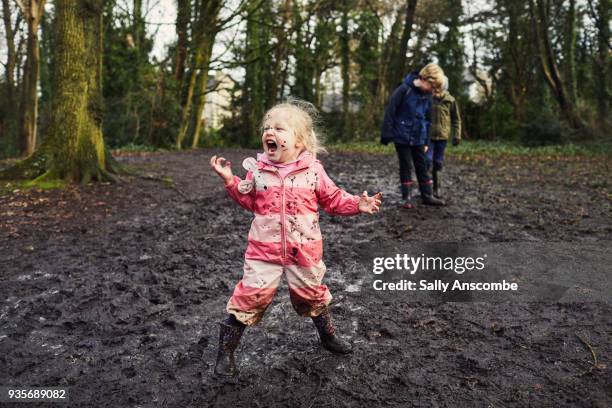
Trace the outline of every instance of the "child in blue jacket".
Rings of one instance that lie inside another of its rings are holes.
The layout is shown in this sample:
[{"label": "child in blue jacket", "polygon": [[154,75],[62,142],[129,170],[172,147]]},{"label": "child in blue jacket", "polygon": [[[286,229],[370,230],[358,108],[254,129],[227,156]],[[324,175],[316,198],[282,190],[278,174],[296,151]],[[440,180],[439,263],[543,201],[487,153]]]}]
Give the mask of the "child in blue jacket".
[{"label": "child in blue jacket", "polygon": [[385,112],[381,135],[381,143],[386,144],[393,141],[399,159],[401,190],[403,203],[403,208],[413,208],[411,169],[410,160],[413,162],[423,203],[427,205],[445,205],[444,201],[433,196],[432,191],[432,181],[427,154],[428,138],[432,100],[431,93],[442,89],[444,78],[444,71],[436,64],[431,63],[422,68],[418,73],[414,72],[408,75],[400,86],[392,93]]}]

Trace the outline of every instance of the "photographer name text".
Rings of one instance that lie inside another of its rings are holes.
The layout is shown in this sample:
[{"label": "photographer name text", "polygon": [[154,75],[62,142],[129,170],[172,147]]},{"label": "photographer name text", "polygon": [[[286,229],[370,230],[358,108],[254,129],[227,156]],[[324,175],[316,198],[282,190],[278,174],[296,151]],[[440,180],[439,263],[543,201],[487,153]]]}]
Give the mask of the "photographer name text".
[{"label": "photographer name text", "polygon": [[507,282],[505,279],[500,282],[463,282],[456,280],[453,281],[451,287],[451,282],[445,282],[441,280],[435,280],[431,281],[425,280],[416,281],[403,280],[392,282],[385,282],[381,280],[374,280],[373,285],[374,289],[378,291],[437,291],[445,293],[450,289],[452,291],[499,291],[518,290],[518,284],[514,282]]},{"label": "photographer name text", "polygon": [[[462,275],[466,272],[478,273],[485,269],[487,255],[476,257],[454,257],[426,256],[422,254],[418,256],[411,256],[407,254],[397,254],[393,257],[377,257],[373,259],[372,271],[374,275],[380,275],[388,271],[402,271],[413,279],[416,272],[426,272],[437,273],[451,271],[458,275]],[[435,291],[444,293],[448,291],[518,291],[518,283],[504,280],[497,282],[468,282],[459,280],[425,279],[416,280],[402,279],[390,282],[382,279],[375,279],[372,284],[375,291]]]}]

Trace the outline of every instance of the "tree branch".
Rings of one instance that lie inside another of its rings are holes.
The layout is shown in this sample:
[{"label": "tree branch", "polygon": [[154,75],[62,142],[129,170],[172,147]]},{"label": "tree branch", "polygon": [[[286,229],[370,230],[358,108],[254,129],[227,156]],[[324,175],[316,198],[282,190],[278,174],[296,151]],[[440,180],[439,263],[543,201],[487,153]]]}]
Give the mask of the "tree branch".
[{"label": "tree branch", "polygon": [[[41,20],[42,16],[44,13],[45,0],[40,0],[40,2],[37,7],[38,7],[36,15],[36,20],[39,21]],[[29,1],[33,1],[35,0],[31,0]]]},{"label": "tree branch", "polygon": [[20,8],[23,15],[27,15],[27,10],[22,0],[14,0],[18,7]]},{"label": "tree branch", "polygon": [[12,32],[15,33],[17,33],[18,30],[20,25],[21,25],[22,19],[22,15],[18,13],[17,13],[15,21],[15,24]]},{"label": "tree branch", "polygon": [[[240,3],[236,9],[236,11],[226,18],[218,21],[218,26],[221,28],[227,23],[232,20],[243,12],[246,5],[246,0],[241,0],[241,2]],[[263,0],[262,0],[254,7],[258,8],[263,2]]]}]

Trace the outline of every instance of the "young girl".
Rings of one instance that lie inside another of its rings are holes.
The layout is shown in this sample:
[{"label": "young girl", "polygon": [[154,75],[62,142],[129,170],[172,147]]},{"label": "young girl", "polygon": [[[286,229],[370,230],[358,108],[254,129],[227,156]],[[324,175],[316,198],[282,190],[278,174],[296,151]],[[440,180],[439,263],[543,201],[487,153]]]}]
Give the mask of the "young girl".
[{"label": "young girl", "polygon": [[336,186],[326,173],[321,163],[316,160],[316,153],[323,150],[315,131],[311,114],[312,105],[301,102],[277,104],[266,113],[263,122],[262,143],[264,152],[258,155],[257,160],[248,157],[242,164],[248,172],[244,180],[232,174],[230,163],[221,157],[213,156],[210,161],[211,166],[224,181],[226,190],[231,198],[255,215],[251,225],[245,257],[243,278],[236,286],[227,306],[228,317],[220,324],[219,348],[214,373],[222,377],[235,377],[237,373],[234,354],[245,327],[258,323],[272,300],[283,274],[287,277],[292,305],[299,315],[312,317],[323,347],[335,353],[350,353],[352,346],[335,334],[328,306],[332,298],[328,287],[321,283],[326,270],[322,258],[322,239],[318,219],[318,205],[332,215],[356,215],[362,212],[372,214],[378,212],[381,201],[380,193],[370,198],[365,190],[361,196],[350,195]]}]

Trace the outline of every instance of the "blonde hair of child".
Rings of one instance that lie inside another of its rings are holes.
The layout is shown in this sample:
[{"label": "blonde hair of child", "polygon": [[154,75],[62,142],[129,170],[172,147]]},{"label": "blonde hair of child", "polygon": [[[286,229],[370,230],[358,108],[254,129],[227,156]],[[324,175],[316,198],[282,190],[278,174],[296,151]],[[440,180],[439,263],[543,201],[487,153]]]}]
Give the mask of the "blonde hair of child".
[{"label": "blonde hair of child", "polygon": [[419,75],[421,79],[426,80],[431,83],[435,91],[438,92],[442,90],[444,84],[444,80],[445,76],[444,72],[440,66],[434,63],[428,64],[420,70]]},{"label": "blonde hair of child", "polygon": [[314,158],[319,153],[326,152],[323,142],[323,136],[321,132],[318,128],[318,121],[319,115],[315,106],[308,102],[295,98],[288,98],[285,102],[279,103],[268,110],[264,116],[261,126],[263,130],[263,122],[270,113],[276,110],[284,110],[289,111],[290,124],[295,132],[297,141],[302,143],[305,149],[313,154]]}]

